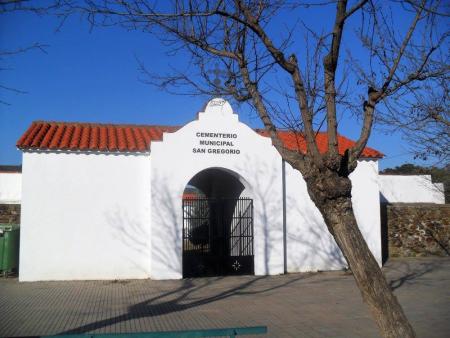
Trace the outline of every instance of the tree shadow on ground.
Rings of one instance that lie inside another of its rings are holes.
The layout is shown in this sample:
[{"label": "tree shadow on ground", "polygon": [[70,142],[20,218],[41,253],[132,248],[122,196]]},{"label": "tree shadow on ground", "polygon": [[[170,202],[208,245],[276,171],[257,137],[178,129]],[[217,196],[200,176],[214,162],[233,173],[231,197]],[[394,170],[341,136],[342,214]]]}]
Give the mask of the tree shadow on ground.
[{"label": "tree shadow on ground", "polygon": [[[209,288],[225,277],[194,279],[185,279],[181,281],[181,285],[170,291],[165,292],[156,296],[135,304],[129,307],[127,313],[80,326],[60,333],[58,334],[77,334],[90,332],[102,328],[108,327],[129,320],[147,317],[155,317],[186,310],[219,301],[230,297],[261,294],[285,287],[300,280],[312,277],[315,274],[305,274],[291,278],[283,283],[272,286],[259,288],[257,283],[263,281],[268,278],[267,276],[251,277],[241,277],[244,281],[238,285],[229,288],[223,287],[220,291],[213,288]],[[204,291],[204,293],[196,296],[195,292]]]},{"label": "tree shadow on ground", "polygon": [[[388,275],[389,284],[392,290],[398,289],[405,285],[411,285],[419,282],[422,277],[432,272],[443,268],[443,267],[439,260],[434,260],[432,261],[427,261],[417,265],[415,264],[413,265],[406,261],[399,262],[395,262],[395,266],[389,269],[392,271]],[[392,272],[396,276],[389,277]]]}]

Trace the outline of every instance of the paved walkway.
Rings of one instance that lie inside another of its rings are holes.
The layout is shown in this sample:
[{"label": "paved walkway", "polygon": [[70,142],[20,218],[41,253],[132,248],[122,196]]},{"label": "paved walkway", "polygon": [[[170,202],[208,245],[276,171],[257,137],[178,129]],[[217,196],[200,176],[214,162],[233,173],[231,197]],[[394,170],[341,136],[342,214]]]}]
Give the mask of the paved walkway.
[{"label": "paved walkway", "polygon": [[[268,325],[269,337],[378,337],[377,330],[361,298],[352,276],[343,272],[326,272],[322,273],[297,274],[269,277],[237,277],[190,279],[178,281],[153,281],[149,280],[48,282],[20,283],[15,279],[0,279],[0,336],[44,335],[62,333],[112,333],[215,328]],[[450,337],[450,258],[392,259],[384,269],[395,291],[419,337]]]}]

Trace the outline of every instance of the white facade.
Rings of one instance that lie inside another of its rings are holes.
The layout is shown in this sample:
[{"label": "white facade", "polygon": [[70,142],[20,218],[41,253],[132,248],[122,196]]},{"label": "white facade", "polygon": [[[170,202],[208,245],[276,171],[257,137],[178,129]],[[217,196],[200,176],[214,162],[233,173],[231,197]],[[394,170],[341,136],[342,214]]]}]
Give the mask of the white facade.
[{"label": "white facade", "polygon": [[21,173],[13,172],[0,172],[0,204],[20,204],[21,199],[22,181],[22,177]]},{"label": "white facade", "polygon": [[431,176],[429,175],[411,175],[407,176],[397,175],[380,175],[379,180],[380,198],[382,203],[428,203],[445,204],[445,200],[444,187],[443,183],[432,183]]},{"label": "white facade", "polygon": [[23,158],[23,195],[22,202],[19,277],[20,281],[56,280],[148,278],[150,269],[150,250],[148,245],[150,228],[150,161],[148,156],[108,154],[90,154],[25,152]]},{"label": "white facade", "polygon": [[[165,133],[162,141],[151,143],[151,153],[138,154],[63,152],[23,152],[23,190],[19,280],[24,281],[47,280],[147,278],[158,279],[178,279],[183,277],[182,264],[182,196],[188,182],[202,170],[214,168],[230,173],[240,181],[245,188],[240,196],[252,198],[254,207],[254,270],[256,275],[281,274],[284,270],[283,226],[283,199],[286,202],[287,248],[287,268],[289,272],[341,269],[347,265],[328,231],[321,215],[307,194],[306,185],[299,172],[286,165],[286,196],[283,198],[283,171],[282,159],[267,137],[261,136],[238,119],[227,102],[215,98],[197,118],[174,133]],[[354,210],[361,230],[377,260],[381,263],[378,174],[377,160],[363,160],[352,175]],[[224,146],[204,145],[205,140],[216,140],[215,133],[232,139],[232,143]]]},{"label": "white facade", "polygon": [[[295,272],[342,269],[347,265],[341,252],[328,230],[320,213],[310,198],[307,192],[306,183],[299,172],[295,170],[290,166],[286,164],[286,185],[287,191],[286,196],[287,218],[287,267],[289,272]],[[355,171],[351,174],[352,188],[352,199],[355,215],[360,229],[374,256],[381,266],[381,246],[379,192],[377,180],[378,172],[378,162],[374,160],[364,160],[359,162]]]}]

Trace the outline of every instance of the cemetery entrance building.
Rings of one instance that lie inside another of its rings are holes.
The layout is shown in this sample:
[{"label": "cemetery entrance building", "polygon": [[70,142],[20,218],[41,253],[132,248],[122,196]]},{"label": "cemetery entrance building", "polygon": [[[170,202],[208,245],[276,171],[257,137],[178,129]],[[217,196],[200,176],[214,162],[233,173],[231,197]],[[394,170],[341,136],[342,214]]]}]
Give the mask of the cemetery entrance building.
[{"label": "cemetery entrance building", "polygon": [[[17,142],[18,148],[23,151],[19,281],[56,280],[89,280],[150,278],[157,280],[207,276],[240,275],[276,275],[288,272],[335,270],[346,267],[346,262],[325,224],[322,216],[309,196],[305,180],[299,172],[283,161],[265,130],[255,129],[242,122],[227,100],[215,97],[191,121],[181,126],[141,125],[42,121],[34,121]],[[367,147],[351,176],[353,209],[361,231],[374,255],[381,265],[381,247],[378,174],[378,160],[383,154]],[[306,143],[301,133],[280,129],[277,136],[290,151],[307,152]],[[328,134],[318,131],[316,135],[319,151],[326,152]],[[354,142],[339,134],[339,150],[342,155]]]}]

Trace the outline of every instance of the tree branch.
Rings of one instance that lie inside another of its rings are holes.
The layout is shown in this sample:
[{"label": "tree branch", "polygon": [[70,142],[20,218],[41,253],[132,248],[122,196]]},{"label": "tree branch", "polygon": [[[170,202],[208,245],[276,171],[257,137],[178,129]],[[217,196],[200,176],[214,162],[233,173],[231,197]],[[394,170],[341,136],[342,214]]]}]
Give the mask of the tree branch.
[{"label": "tree branch", "polygon": [[[333,159],[339,155],[338,150],[336,110],[336,99],[335,76],[339,55],[340,48],[346,15],[347,0],[342,0],[337,3],[337,8],[335,16],[335,21],[332,36],[331,47],[329,52],[325,57],[323,62],[324,64],[324,75],[325,97],[327,112],[326,114],[327,118],[328,152],[330,158]],[[332,160],[331,163],[335,163],[337,162]],[[352,11],[356,11],[357,8]]]},{"label": "tree branch", "polygon": [[[356,162],[366,146],[371,133],[374,117],[375,107],[380,100],[386,97],[388,90],[390,84],[395,75],[405,51],[409,44],[412,36],[421,17],[423,9],[419,8],[416,13],[403,40],[399,50],[395,59],[382,86],[381,91],[378,91],[370,87],[368,91],[368,99],[363,106],[363,124],[360,135],[354,146],[348,150],[349,154],[349,167],[351,168],[356,166]],[[423,0],[422,5],[426,2]]]}]

